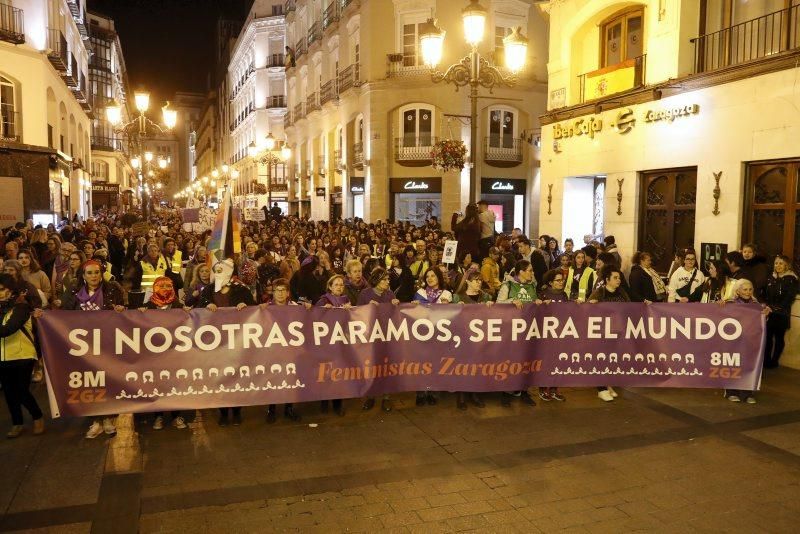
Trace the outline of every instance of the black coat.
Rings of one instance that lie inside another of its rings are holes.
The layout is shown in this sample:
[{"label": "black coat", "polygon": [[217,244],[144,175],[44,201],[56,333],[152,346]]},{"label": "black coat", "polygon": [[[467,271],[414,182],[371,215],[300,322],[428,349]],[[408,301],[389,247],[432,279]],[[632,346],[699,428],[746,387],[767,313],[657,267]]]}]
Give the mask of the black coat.
[{"label": "black coat", "polygon": [[[117,282],[104,280],[101,284],[103,295],[103,310],[113,310],[116,305],[124,306],[124,292],[121,286]],[[66,310],[80,310],[80,304],[76,296],[82,286],[78,286],[75,290],[68,293],[62,301],[61,309]]]},{"label": "black coat", "polygon": [[633,265],[631,269],[629,282],[630,286],[629,296],[633,302],[643,302],[647,300],[652,302],[656,302],[658,298],[651,276],[639,265]]},{"label": "black coat", "polygon": [[[230,289],[228,295],[230,306],[234,307],[241,303],[248,305],[255,305],[256,303],[250,290],[245,286],[238,282],[234,282],[229,285]],[[215,286],[214,283],[210,283],[202,291],[195,308],[203,308],[214,302],[213,301],[214,290]]]},{"label": "black coat", "polygon": [[764,290],[767,284],[767,280],[769,276],[769,271],[765,257],[761,256],[756,256],[749,260],[745,260],[744,264],[741,268],[741,273],[739,277],[749,280],[753,283],[756,298],[762,301],[764,294]]},{"label": "black coat", "polygon": [[792,306],[799,290],[797,277],[793,274],[787,274],[781,277],[769,276],[767,280],[762,302],[770,307],[771,311],[771,315],[780,315],[789,318]]}]

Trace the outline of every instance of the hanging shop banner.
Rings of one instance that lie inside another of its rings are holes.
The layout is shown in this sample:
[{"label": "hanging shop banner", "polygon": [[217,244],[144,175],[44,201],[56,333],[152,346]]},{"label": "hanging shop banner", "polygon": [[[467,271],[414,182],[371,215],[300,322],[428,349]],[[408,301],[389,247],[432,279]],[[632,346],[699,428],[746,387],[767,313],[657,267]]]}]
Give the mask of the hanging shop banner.
[{"label": "hanging shop banner", "polygon": [[52,413],[76,416],[268,404],[369,396],[406,391],[512,391],[534,386],[592,386],[718,388],[753,390],[759,387],[765,320],[758,305],[674,304],[582,304],[564,303],[523,307],[466,305],[370,305],[349,309],[305,308],[300,306],[184,311],[180,310],[108,312],[47,311],[40,320],[39,332],[46,366]]}]

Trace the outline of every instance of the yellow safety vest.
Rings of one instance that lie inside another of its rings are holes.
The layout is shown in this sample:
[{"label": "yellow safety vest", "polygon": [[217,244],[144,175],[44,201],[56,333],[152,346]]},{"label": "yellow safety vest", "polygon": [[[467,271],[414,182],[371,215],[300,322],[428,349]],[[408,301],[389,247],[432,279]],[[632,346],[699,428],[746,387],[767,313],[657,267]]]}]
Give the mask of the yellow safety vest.
[{"label": "yellow safety vest", "polygon": [[182,268],[182,251],[176,250],[172,259],[172,265],[171,270],[175,273],[180,273]]},{"label": "yellow safety vest", "polygon": [[[31,359],[36,359],[36,350],[33,343],[31,318],[29,318],[21,329],[6,337],[0,339],[0,361],[11,361]],[[13,312],[13,309],[8,311],[1,321],[6,325]]]},{"label": "yellow safety vest", "polygon": [[167,260],[161,255],[159,258],[155,269],[149,261],[143,260],[140,262],[142,267],[142,277],[141,286],[142,290],[146,291],[152,288],[155,280],[160,277],[165,275],[168,268]]},{"label": "yellow safety vest", "polygon": [[[578,300],[586,300],[588,293],[588,286],[590,277],[596,272],[593,269],[587,266],[584,270],[579,281],[579,285]],[[571,296],[571,288],[574,278],[574,268],[570,267],[565,287],[565,292],[568,298]]]}]

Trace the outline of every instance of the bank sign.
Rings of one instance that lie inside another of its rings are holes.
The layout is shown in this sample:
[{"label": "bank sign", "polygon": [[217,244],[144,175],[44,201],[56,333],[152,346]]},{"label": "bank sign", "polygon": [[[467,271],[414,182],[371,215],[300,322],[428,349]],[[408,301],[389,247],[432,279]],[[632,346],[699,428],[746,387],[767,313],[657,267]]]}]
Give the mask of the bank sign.
[{"label": "bank sign", "polygon": [[[559,140],[583,136],[593,139],[603,131],[604,124],[601,116],[589,116],[553,125],[553,140]],[[699,114],[700,109],[698,104],[687,105],[645,110],[639,117],[644,124],[663,123],[672,123],[677,120]],[[626,134],[633,130],[638,120],[636,112],[631,108],[624,108],[617,112],[616,119],[609,124],[621,135]],[[556,149],[557,153],[561,149]]]}]

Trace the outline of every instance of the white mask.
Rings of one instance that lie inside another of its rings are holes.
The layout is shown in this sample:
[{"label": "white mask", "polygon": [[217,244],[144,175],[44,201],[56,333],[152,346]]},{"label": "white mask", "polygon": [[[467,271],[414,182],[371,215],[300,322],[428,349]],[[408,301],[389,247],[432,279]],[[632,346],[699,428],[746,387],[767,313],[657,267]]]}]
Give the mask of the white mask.
[{"label": "white mask", "polygon": [[215,292],[220,291],[224,286],[228,285],[232,277],[234,268],[233,260],[229,258],[223,261],[219,261],[213,266],[211,274],[211,279],[214,283],[215,288]]}]

